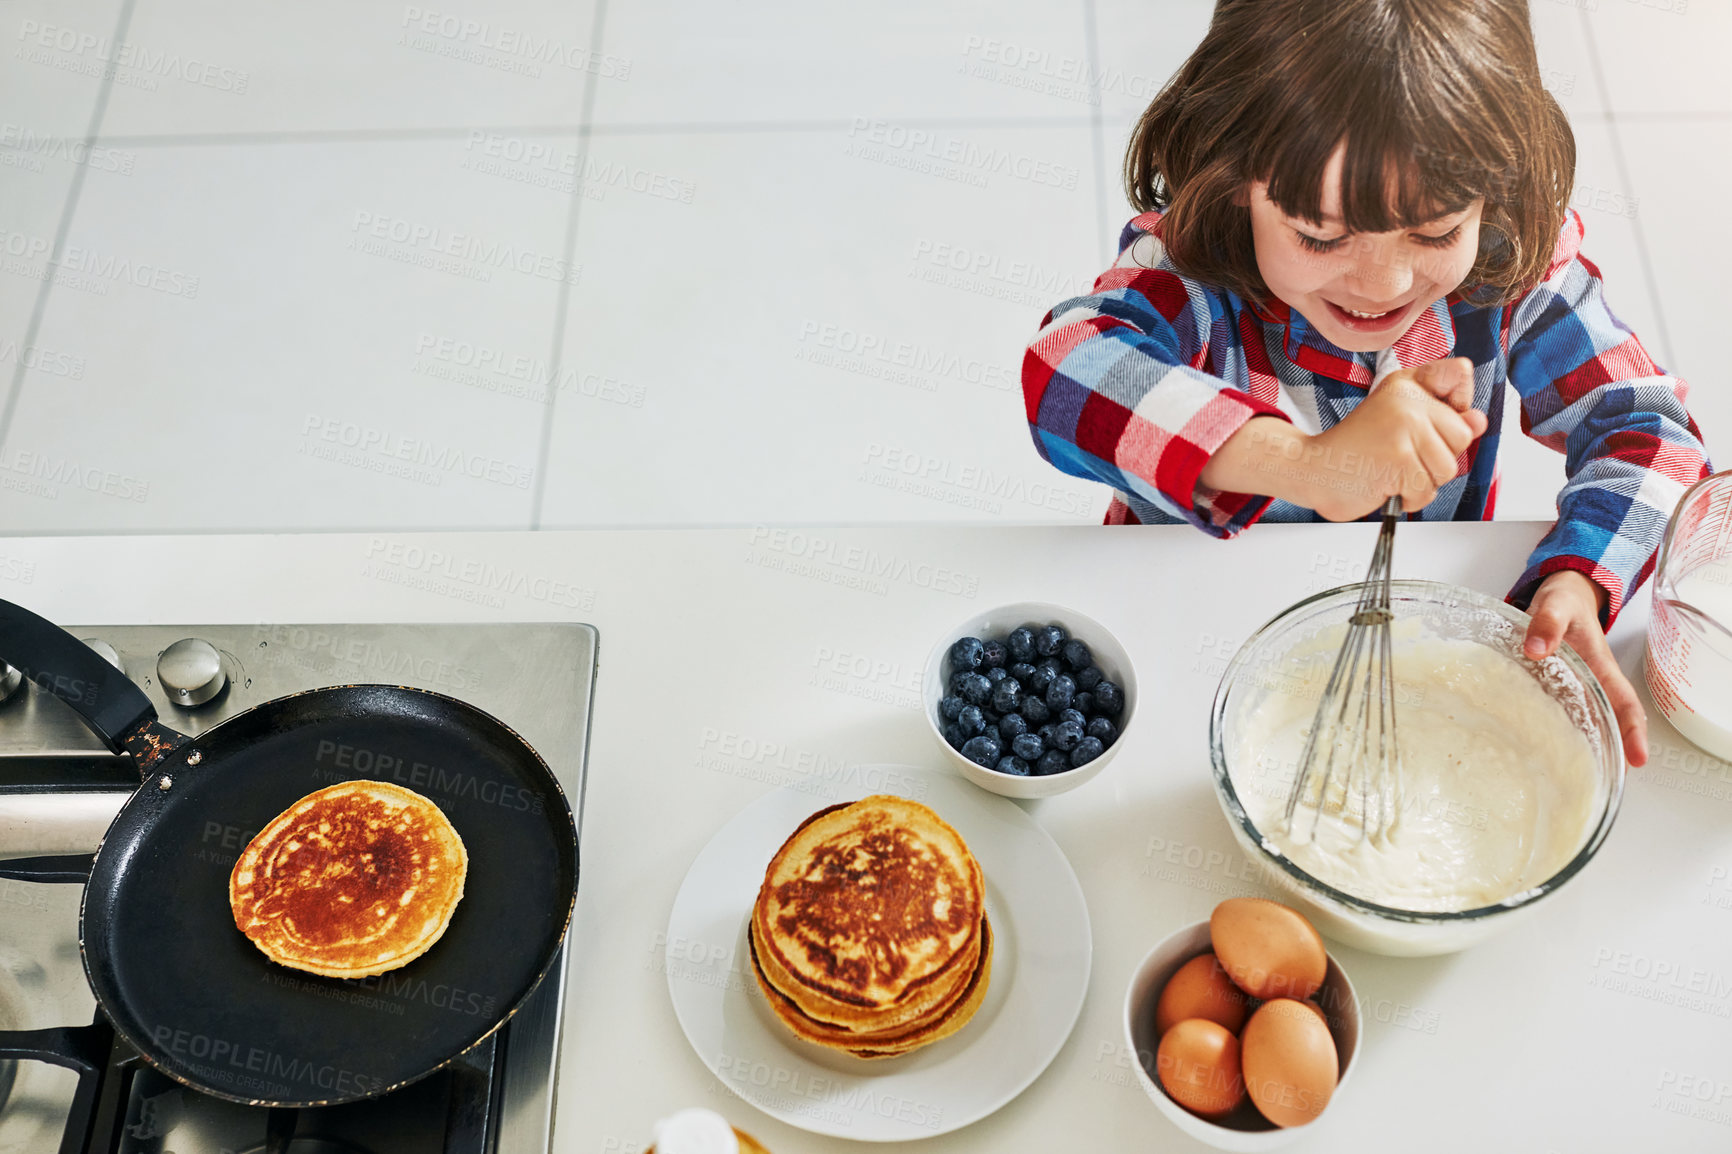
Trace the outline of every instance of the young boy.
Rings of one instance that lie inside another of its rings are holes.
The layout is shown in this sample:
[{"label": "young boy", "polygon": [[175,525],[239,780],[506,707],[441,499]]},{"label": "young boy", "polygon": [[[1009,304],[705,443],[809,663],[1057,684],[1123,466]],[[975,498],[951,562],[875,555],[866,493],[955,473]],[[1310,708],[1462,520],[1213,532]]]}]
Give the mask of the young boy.
[{"label": "young boy", "polygon": [[1507,385],[1516,390],[1525,433],[1566,454],[1558,517],[1508,598],[1532,614],[1525,652],[1540,659],[1568,640],[1599,678],[1615,710],[1630,763],[1647,760],[1644,711],[1608,649],[1603,631],[1650,570],[1666,522],[1684,488],[1709,472],[1701,436],[1684,406],[1685,382],[1662,371],[1605,303],[1598,269],[1579,253],[1583,223],[1568,207],[1575,146],[1565,115],[1542,86],[1525,3],[1506,0],[1220,0],[1206,38],[1141,118],[1125,160],[1129,196],[1142,213],[1125,228],[1118,264],[1098,279],[1094,293],[1055,307],[1025,356],[1023,378],[1029,423],[1039,452],[1057,467],[1116,489],[1107,523],[1188,523],[1225,538],[1258,521],[1341,521],[1367,516],[1397,495],[1412,520],[1489,519],[1495,503],[1497,446]]}]

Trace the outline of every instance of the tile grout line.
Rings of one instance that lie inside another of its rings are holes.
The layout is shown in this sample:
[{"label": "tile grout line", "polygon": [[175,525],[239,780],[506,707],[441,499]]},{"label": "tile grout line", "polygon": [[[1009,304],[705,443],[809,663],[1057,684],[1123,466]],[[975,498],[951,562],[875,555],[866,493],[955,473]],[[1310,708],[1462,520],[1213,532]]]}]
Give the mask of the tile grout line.
[{"label": "tile grout line", "polygon": [[[42,283],[36,296],[0,414],[0,448],[8,440],[28,369],[24,351],[34,347],[43,321],[54,280],[53,274],[62,257],[88,165],[75,164],[57,225],[53,244],[43,271]],[[83,142],[87,150],[95,146],[113,84],[113,72],[105,68]],[[114,33],[114,43],[124,42],[136,0],[124,0]]]},{"label": "tile grout line", "polygon": [[1085,46],[1088,57],[1088,69],[1095,82],[1095,101],[1090,107],[1089,123],[1095,174],[1097,225],[1101,235],[1105,252],[1104,263],[1110,265],[1118,255],[1112,251],[1114,234],[1108,215],[1107,172],[1105,161],[1104,130],[1102,105],[1104,97],[1102,92],[1096,0],[1084,0]]},{"label": "tile grout line", "polygon": [[[1586,9],[1581,9],[1579,14],[1590,62],[1603,109],[1603,119],[1607,127],[1618,177],[1626,197],[1633,195],[1633,184],[1622,144],[1619,118],[1613,108],[1592,22]],[[1666,365],[1676,366],[1658,283],[1644,230],[1638,215],[1632,213],[1630,220],[1649,299],[1653,309],[1656,342],[1660,347],[1662,355],[1659,359]]]},{"label": "tile grout line", "polygon": [[[598,77],[597,72],[589,71],[586,76],[580,107],[575,168],[576,174],[571,191],[563,253],[567,275],[558,283],[549,364],[549,380],[537,456],[537,465],[528,527],[531,531],[540,530],[563,362],[577,235],[580,223],[584,170],[587,164]],[[597,0],[590,37],[591,51],[599,53],[604,37],[607,0]]]}]

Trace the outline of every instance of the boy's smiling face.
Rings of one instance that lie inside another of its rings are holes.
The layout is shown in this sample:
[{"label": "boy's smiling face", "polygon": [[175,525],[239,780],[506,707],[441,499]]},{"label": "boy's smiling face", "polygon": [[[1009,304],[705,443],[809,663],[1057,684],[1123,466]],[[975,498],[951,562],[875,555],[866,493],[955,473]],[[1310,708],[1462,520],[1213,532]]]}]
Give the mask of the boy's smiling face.
[{"label": "boy's smiling face", "polygon": [[1346,351],[1371,352],[1394,345],[1429,306],[1461,285],[1477,256],[1482,199],[1411,228],[1379,233],[1349,233],[1342,221],[1340,183],[1345,149],[1338,148],[1325,170],[1321,222],[1289,216],[1267,196],[1266,182],[1253,182],[1245,192],[1259,272],[1272,294],[1305,317],[1327,340]]}]

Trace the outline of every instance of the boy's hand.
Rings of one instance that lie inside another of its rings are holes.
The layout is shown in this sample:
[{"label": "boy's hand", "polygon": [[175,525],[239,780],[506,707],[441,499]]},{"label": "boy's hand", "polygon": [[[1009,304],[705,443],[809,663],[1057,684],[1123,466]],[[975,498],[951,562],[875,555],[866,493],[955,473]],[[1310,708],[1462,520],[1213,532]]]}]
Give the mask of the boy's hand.
[{"label": "boy's hand", "polygon": [[1456,461],[1469,444],[1486,431],[1487,417],[1473,408],[1472,364],[1465,358],[1449,358],[1394,372],[1342,421],[1323,434],[1306,435],[1280,417],[1260,416],[1247,421],[1208,459],[1200,475],[1201,484],[1223,491],[1261,494],[1312,509],[1330,521],[1354,520],[1380,508],[1390,496],[1401,495],[1405,511],[1416,511],[1432,501],[1438,487],[1456,476]]},{"label": "boy's hand", "polygon": [[1408,379],[1419,385],[1457,412],[1465,413],[1472,407],[1474,396],[1473,362],[1467,357],[1454,357],[1424,363],[1413,368],[1397,370],[1385,378],[1384,385],[1399,379]]},{"label": "boy's hand", "polygon": [[1458,457],[1488,428],[1486,415],[1471,408],[1473,393],[1471,362],[1464,358],[1451,358],[1392,373],[1357,407],[1330,430],[1310,438],[1307,505],[1332,522],[1356,519],[1376,510],[1391,496],[1400,495],[1405,512],[1420,510],[1435,497],[1438,487],[1456,477]]},{"label": "boy's hand", "polygon": [[1580,572],[1569,570],[1552,573],[1540,585],[1528,609],[1532,619],[1524,645],[1524,654],[1535,661],[1550,655],[1567,640],[1599,680],[1614,711],[1628,762],[1635,767],[1645,765],[1648,756],[1645,713],[1636,692],[1615,661],[1601,627],[1599,614],[1606,593]]}]

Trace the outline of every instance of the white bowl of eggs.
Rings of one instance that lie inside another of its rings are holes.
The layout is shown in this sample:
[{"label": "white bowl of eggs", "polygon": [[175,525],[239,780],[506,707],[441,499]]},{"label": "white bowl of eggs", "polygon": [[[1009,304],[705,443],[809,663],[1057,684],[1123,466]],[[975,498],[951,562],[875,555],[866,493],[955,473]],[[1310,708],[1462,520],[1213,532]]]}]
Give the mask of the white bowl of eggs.
[{"label": "white bowl of eggs", "polygon": [[1245,1152],[1271,1151],[1309,1133],[1339,1099],[1356,1062],[1360,1023],[1356,991],[1308,921],[1289,907],[1261,898],[1236,898],[1220,903],[1209,921],[1184,927],[1155,946],[1135,971],[1125,1001],[1125,1028],[1139,1080],[1160,1111],[1185,1133],[1218,1149]]}]

